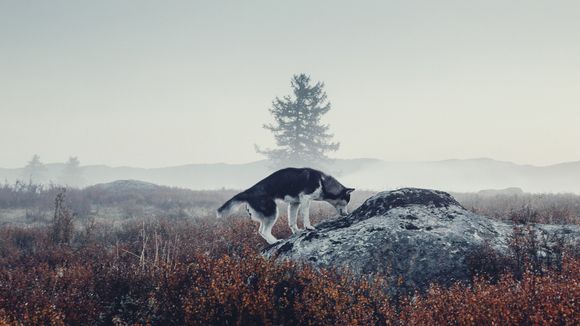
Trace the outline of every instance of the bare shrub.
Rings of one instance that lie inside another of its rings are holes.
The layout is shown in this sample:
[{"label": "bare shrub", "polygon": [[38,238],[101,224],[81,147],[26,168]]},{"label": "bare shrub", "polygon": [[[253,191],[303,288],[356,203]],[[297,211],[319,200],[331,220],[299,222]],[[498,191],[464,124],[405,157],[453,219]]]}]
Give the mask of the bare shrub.
[{"label": "bare shrub", "polygon": [[57,194],[55,200],[55,208],[54,215],[52,223],[52,239],[55,244],[63,244],[67,245],[71,242],[74,229],[73,220],[74,217],[72,211],[66,206],[65,201],[65,194],[66,190],[62,188],[62,191]]}]

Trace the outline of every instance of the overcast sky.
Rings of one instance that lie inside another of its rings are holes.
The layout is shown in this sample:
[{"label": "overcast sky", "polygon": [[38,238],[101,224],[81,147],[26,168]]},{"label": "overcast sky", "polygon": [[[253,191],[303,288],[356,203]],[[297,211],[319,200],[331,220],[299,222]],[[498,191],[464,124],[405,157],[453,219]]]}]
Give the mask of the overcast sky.
[{"label": "overcast sky", "polygon": [[254,150],[254,144],[270,147],[274,140],[262,125],[271,121],[268,111],[272,98],[288,94],[291,74],[303,72],[324,83],[333,108],[325,117],[342,148],[332,156],[340,158],[370,157],[394,161],[484,157],[538,165],[580,160],[580,1],[488,0],[426,1],[272,1],[147,1],[143,0],[55,1],[0,0],[0,167],[21,167],[36,152],[44,162],[62,162],[72,155],[79,156],[81,163],[156,167],[191,163],[246,162],[262,158]]}]

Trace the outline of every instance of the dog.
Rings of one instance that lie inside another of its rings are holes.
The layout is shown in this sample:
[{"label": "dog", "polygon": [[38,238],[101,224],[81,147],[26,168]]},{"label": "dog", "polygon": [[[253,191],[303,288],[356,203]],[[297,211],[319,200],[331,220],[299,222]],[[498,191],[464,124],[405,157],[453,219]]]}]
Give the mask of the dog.
[{"label": "dog", "polygon": [[278,208],[275,200],[282,200],[288,203],[288,222],[293,234],[300,231],[297,225],[298,210],[300,209],[305,229],[312,230],[316,229],[311,225],[309,214],[310,203],[314,200],[325,201],[334,206],[340,215],[348,215],[347,206],[350,200],[350,194],[356,189],[345,187],[333,177],[311,168],[286,168],[273,173],[250,188],[234,196],[220,207],[217,211],[218,218],[230,212],[238,205],[245,203],[252,220],[260,222],[259,233],[270,245],[278,241],[270,232],[278,217]]}]

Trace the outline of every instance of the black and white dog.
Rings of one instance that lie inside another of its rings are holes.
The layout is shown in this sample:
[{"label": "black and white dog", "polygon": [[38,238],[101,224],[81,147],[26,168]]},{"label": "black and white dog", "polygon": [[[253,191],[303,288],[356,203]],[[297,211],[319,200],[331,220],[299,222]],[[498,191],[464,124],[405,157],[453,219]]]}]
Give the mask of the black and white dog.
[{"label": "black and white dog", "polygon": [[247,210],[253,220],[260,222],[259,233],[268,243],[272,244],[278,241],[270,232],[278,217],[278,210],[275,200],[282,200],[288,203],[288,223],[293,233],[298,232],[297,221],[298,210],[300,207],[305,229],[314,230],[311,224],[309,216],[309,208],[312,200],[323,200],[334,206],[341,215],[346,215],[351,192],[355,189],[345,187],[333,177],[311,168],[286,168],[273,173],[250,188],[236,195],[217,210],[217,218],[229,213],[237,204],[247,203]]}]

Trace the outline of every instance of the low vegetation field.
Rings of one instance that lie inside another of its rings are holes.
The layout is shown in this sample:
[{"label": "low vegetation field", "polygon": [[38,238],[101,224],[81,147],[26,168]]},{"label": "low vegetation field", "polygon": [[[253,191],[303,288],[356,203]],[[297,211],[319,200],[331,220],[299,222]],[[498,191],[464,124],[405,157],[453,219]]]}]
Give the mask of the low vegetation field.
[{"label": "low vegetation field", "polygon": [[[538,222],[579,224],[580,198],[573,195],[522,195],[512,198],[496,197],[476,198],[474,194],[457,194],[457,198],[469,209],[499,219],[516,221],[509,257],[500,258],[485,248],[472,259],[473,281],[444,288],[434,285],[427,292],[403,293],[396,297],[386,296],[383,275],[360,277],[343,270],[318,270],[308,266],[265,260],[259,253],[268,245],[257,233],[257,226],[242,213],[218,221],[210,212],[236,192],[227,190],[202,192],[162,187],[143,187],[129,191],[105,188],[69,189],[64,193],[57,187],[41,187],[23,184],[3,186],[0,193],[0,325],[124,325],[133,324],[174,325],[270,325],[311,324],[370,325],[374,324],[407,325],[458,324],[464,325],[505,324],[528,325],[532,324],[577,325],[580,321],[580,258],[575,244],[562,245],[559,258],[548,262],[538,258],[527,224]],[[330,207],[320,204],[313,208],[313,222],[336,217]],[[289,237],[290,231],[283,215],[273,230],[279,239]],[[352,205],[358,206],[372,192],[357,192]]]}]

